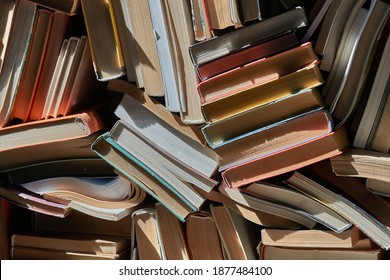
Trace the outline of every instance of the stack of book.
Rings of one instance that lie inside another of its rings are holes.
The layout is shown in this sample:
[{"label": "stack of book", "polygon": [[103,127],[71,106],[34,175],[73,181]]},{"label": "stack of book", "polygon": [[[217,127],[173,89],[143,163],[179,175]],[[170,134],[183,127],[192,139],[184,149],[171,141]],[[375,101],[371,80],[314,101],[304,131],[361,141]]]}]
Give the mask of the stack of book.
[{"label": "stack of book", "polygon": [[311,43],[297,44],[295,32],[307,23],[304,8],[298,7],[253,24],[191,46],[190,51],[194,63],[198,70],[199,76],[203,80],[198,86],[202,111],[207,124],[202,131],[209,145],[219,155],[219,169],[225,182],[231,187],[240,187],[256,181],[284,173],[341,153],[349,145],[344,130],[334,131],[332,118],[326,109],[317,88],[324,82],[318,66],[319,60],[312,47]]}]

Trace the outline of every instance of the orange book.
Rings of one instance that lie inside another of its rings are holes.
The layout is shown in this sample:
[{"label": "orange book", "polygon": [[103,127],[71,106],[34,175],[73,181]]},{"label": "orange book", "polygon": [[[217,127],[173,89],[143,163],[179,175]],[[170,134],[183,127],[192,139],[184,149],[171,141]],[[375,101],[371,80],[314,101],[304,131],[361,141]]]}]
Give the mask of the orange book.
[{"label": "orange book", "polygon": [[227,169],[222,174],[223,179],[229,187],[236,188],[261,180],[275,176],[298,169],[331,157],[341,154],[343,150],[347,148],[349,142],[346,131],[342,128],[334,132],[327,133],[321,137],[305,142],[295,146],[266,155]]},{"label": "orange book", "polygon": [[42,114],[46,99],[54,72],[56,64],[57,59],[60,52],[61,46],[67,29],[69,17],[64,14],[59,12],[54,12],[53,17],[52,24],[48,40],[47,48],[45,54],[44,60],[41,69],[40,76],[37,77],[37,84],[35,90],[31,108],[29,118],[31,120],[37,120],[41,119]]},{"label": "orange book", "polygon": [[38,9],[37,14],[32,33],[28,52],[22,76],[20,82],[13,108],[12,117],[10,118],[16,118],[25,121],[32,106],[35,91],[37,87],[38,81],[37,77],[41,71],[48,43],[49,36],[53,18],[53,12],[43,9]]}]

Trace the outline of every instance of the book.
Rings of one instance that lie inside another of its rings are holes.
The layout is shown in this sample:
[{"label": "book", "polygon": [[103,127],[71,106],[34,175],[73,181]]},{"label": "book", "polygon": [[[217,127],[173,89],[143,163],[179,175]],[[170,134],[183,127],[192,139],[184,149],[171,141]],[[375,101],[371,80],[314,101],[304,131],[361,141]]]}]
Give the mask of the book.
[{"label": "book", "polygon": [[22,184],[28,182],[44,179],[60,176],[77,176],[90,177],[98,175],[103,176],[111,176],[115,175],[112,167],[99,157],[93,158],[83,158],[63,159],[40,162],[14,168],[3,171],[6,175],[10,183],[15,184]]},{"label": "book", "polygon": [[303,8],[296,8],[276,16],[258,22],[236,30],[232,32],[225,34],[191,45],[189,49],[193,63],[198,66],[226,55],[234,51],[237,51],[253,44],[256,42],[261,42],[279,34],[305,26],[307,23],[307,19]]},{"label": "book", "polygon": [[327,188],[299,172],[295,171],[292,176],[288,178],[285,182],[295,188],[320,201],[346,218],[357,227],[380,247],[386,250],[389,248],[390,240],[389,228],[378,220],[373,216],[362,208],[357,205],[347,198]]},{"label": "book", "polygon": [[294,47],[298,45],[298,39],[294,31],[289,33],[281,35],[277,37],[258,44],[255,44],[247,48],[229,54],[201,65],[196,68],[199,78],[203,81],[217,75],[228,71],[240,66],[251,62],[261,58],[268,57],[287,50]]},{"label": "book", "polygon": [[369,191],[378,195],[389,197],[390,195],[390,182],[376,179],[368,178],[366,180],[366,186]]},{"label": "book", "polygon": [[160,203],[155,203],[155,212],[160,232],[161,240],[165,252],[166,260],[189,260],[189,255],[184,228],[184,224],[175,216],[164,206]]},{"label": "book", "polygon": [[[123,121],[119,120],[110,131],[109,138],[135,157],[151,169],[160,174],[164,173],[164,169],[168,172],[179,178],[184,182],[190,183],[208,192],[218,183],[213,178],[214,171],[212,169],[200,168],[202,160],[204,165],[209,164],[209,161],[200,158],[199,162],[195,161],[189,161],[188,158],[182,157],[166,149],[162,146],[157,145],[152,141],[140,133]],[[187,155],[197,156],[197,153],[193,150],[183,147],[183,151],[186,151]],[[143,152],[148,151],[148,155],[146,158]],[[153,161],[149,160],[152,155]],[[132,138],[132,142],[128,140]]]},{"label": "book", "polygon": [[65,14],[72,15],[76,14],[76,13],[80,12],[81,9],[79,0],[58,1],[54,0],[30,0],[40,5],[60,12]]},{"label": "book", "polygon": [[100,0],[99,2],[94,1],[92,6],[92,1],[88,0],[81,0],[81,5],[88,36],[89,44],[94,68],[97,80],[104,81],[121,77],[125,74],[123,56],[113,9],[111,1]]},{"label": "book", "polygon": [[138,63],[142,77],[142,86],[146,94],[152,96],[164,96],[165,92],[161,63],[159,59],[155,36],[148,0],[137,1],[131,0],[127,0],[126,3],[129,14],[126,15],[131,23],[131,29],[122,35],[126,36],[133,36],[135,43],[135,49],[138,59]]},{"label": "book", "polygon": [[317,88],[309,88],[296,93],[293,93],[282,98],[267,103],[228,118],[208,124],[202,127],[202,132],[208,144],[212,149],[234,138],[259,128],[260,127],[265,127],[274,123],[300,115],[306,112],[318,110],[324,106],[324,104]]},{"label": "book", "polygon": [[221,171],[276,153],[280,153],[293,147],[322,137],[332,131],[332,122],[330,114],[325,110],[321,110],[300,115],[263,127],[258,128],[252,131],[230,139],[213,148],[219,157],[219,170]]},{"label": "book", "polygon": [[308,175],[316,176],[315,179],[326,183],[329,187],[333,186],[335,192],[341,193],[354,202],[360,207],[367,210],[368,212],[382,223],[388,228],[390,223],[389,204],[385,199],[368,191],[364,179],[338,176],[333,172],[329,160],[322,161],[307,167]]},{"label": "book", "polygon": [[185,201],[197,209],[205,202],[205,198],[200,195],[196,190],[195,186],[209,192],[218,182],[197,171],[198,170],[183,162],[173,155],[164,151],[152,142],[146,139],[143,135],[138,133],[121,121],[118,121],[106,139],[111,145],[118,146],[118,149],[122,149],[124,153],[142,168],[143,168],[164,185],[175,192]]},{"label": "book", "polygon": [[209,39],[214,36],[213,32],[211,29],[211,25],[210,20],[208,14],[207,6],[207,2],[203,0],[190,0],[192,19],[194,33],[194,37],[196,41],[200,41],[204,40]]},{"label": "book", "polygon": [[[306,31],[301,40],[302,42],[306,42],[310,40],[310,39],[319,27],[323,21],[324,17],[328,10],[332,2],[332,0],[327,0],[323,3],[322,3],[321,7],[318,11],[318,13],[316,10],[316,15],[313,19],[311,18],[312,14],[312,10],[309,17],[309,19],[310,24],[309,27]],[[314,3],[317,4],[317,3],[318,2]]]},{"label": "book", "polygon": [[239,8],[241,21],[245,24],[249,22],[258,20],[262,20],[261,12],[260,9],[260,5],[259,1],[255,0],[244,1],[242,0],[238,0],[237,5],[238,3]]},{"label": "book", "polygon": [[340,176],[344,176],[359,177],[377,179],[386,181],[390,181],[388,173],[388,168],[390,161],[389,155],[385,153],[362,149],[353,148],[349,148],[342,154],[336,157],[331,159],[331,163],[333,171],[336,175]]},{"label": "book", "polygon": [[123,208],[131,208],[142,202],[145,197],[144,193],[127,180],[120,176],[106,177],[97,177],[98,175],[93,176],[95,177],[54,177],[21,184],[24,188],[48,198],[49,196],[58,197],[67,200],[74,200],[93,205],[102,207],[113,208],[117,205],[122,205]]},{"label": "book", "polygon": [[197,90],[198,79],[195,68],[193,66],[188,49],[191,45],[195,43],[190,6],[189,1],[164,0],[164,5],[166,12],[170,36],[178,71],[177,75],[183,94],[184,105],[181,109],[180,116],[184,123],[189,124],[204,124],[204,119],[200,107],[200,102]]},{"label": "book", "polygon": [[136,211],[132,213],[132,228],[131,259],[148,260],[156,260],[165,259],[165,254],[163,245],[161,239],[160,231],[156,216],[155,209],[149,208],[143,208]]},{"label": "book", "polygon": [[[0,166],[1,170],[8,170],[16,168],[20,168],[27,165],[36,164],[47,161],[60,160],[79,158],[97,158],[97,155],[90,148],[91,145],[101,132],[94,132],[96,133],[84,137],[72,139],[60,139],[56,141],[46,142],[41,142],[31,145],[26,145],[6,150],[0,151]],[[24,157],[15,156],[22,154]]]},{"label": "book", "polygon": [[231,188],[222,182],[218,188],[219,192],[235,201],[236,202],[253,209],[263,212],[275,215],[294,222],[300,224],[300,225],[310,229],[316,226],[317,222],[305,212],[297,209],[290,206],[283,205],[283,204],[253,196],[240,191],[238,188]]},{"label": "book", "polygon": [[31,113],[37,116],[41,113],[37,120],[53,117],[65,116],[83,109],[91,95],[91,93],[96,87],[96,80],[93,74],[92,62],[87,37],[82,36],[80,37],[73,37],[64,40],[54,71],[53,77],[48,90],[44,99],[44,105],[42,111]]},{"label": "book", "polygon": [[247,220],[242,216],[236,213],[232,210],[223,205],[210,204],[211,213],[219,233],[223,248],[229,260],[256,260],[256,247],[260,240],[259,237],[260,227]]},{"label": "book", "polygon": [[250,63],[223,73],[199,83],[198,88],[202,104],[206,103],[239,93],[240,92],[255,87],[296,71],[308,65],[314,61],[318,60],[318,58],[315,54],[310,43],[307,43],[280,53],[270,57],[260,59]]},{"label": "book", "polygon": [[342,232],[351,227],[351,223],[334,211],[309,197],[283,185],[267,183],[268,182],[257,182],[245,187],[241,190],[243,193],[271,201],[300,210],[308,214],[308,216],[317,222],[336,232]]},{"label": "book", "polygon": [[322,84],[324,81],[317,65],[312,64],[299,70],[273,80],[245,90],[241,91],[229,96],[202,104],[202,111],[207,122],[211,123],[234,116],[243,112],[290,95],[304,89],[309,88],[316,87]]},{"label": "book", "polygon": [[207,177],[212,177],[215,173],[218,166],[217,155],[211,149],[188,137],[175,127],[173,127],[158,115],[156,115],[143,106],[136,100],[130,96],[124,95],[120,105],[116,108],[115,113],[119,118],[125,121],[127,125],[150,141],[153,142],[156,147],[175,158],[179,161],[195,169],[200,173]]},{"label": "book", "polygon": [[124,237],[89,235],[71,235],[69,234],[65,235],[55,234],[23,233],[16,233],[11,236],[11,246],[22,247],[60,251],[65,251],[94,254],[110,254],[115,255],[130,247],[130,239]]},{"label": "book", "polygon": [[154,0],[148,0],[149,5],[149,9],[153,27],[157,49],[158,57],[160,62],[162,78],[164,85],[165,106],[169,111],[176,112],[180,112],[185,105],[184,103],[182,90],[179,84],[179,80],[176,74],[177,72],[177,65],[174,59],[174,53],[168,31],[168,21],[163,2]]},{"label": "book", "polygon": [[350,13],[354,6],[356,1],[350,0],[345,0],[341,1],[332,1],[328,10],[325,16],[315,44],[315,50],[318,55],[322,55],[321,63],[320,68],[324,71],[330,71],[337,52],[337,48],[340,42],[344,28]]},{"label": "book", "polygon": [[180,220],[184,221],[188,214],[196,210],[188,205],[182,200],[170,189],[166,188],[163,184],[144,169],[133,161],[121,151],[106,141],[104,135],[102,135],[96,139],[96,140],[91,146],[92,150],[111,165],[126,178],[133,182],[149,194],[153,198],[160,202],[176,215]]},{"label": "book", "polygon": [[118,1],[112,1],[115,18],[117,24],[118,32],[119,37],[121,46],[123,50],[123,57],[126,69],[126,73],[127,81],[132,82],[136,82],[136,85],[140,88],[144,87],[141,67],[139,64],[139,59],[137,51],[125,51],[128,50],[136,50],[137,47],[135,38],[133,34],[133,28],[132,21],[130,17],[130,1],[124,0]]},{"label": "book", "polygon": [[53,75],[55,71],[56,63],[61,50],[61,47],[68,29],[69,23],[69,17],[61,12],[54,12],[45,54],[39,76],[37,78],[37,83],[35,91],[33,94],[34,98],[33,97],[31,109],[27,116],[28,120],[39,120],[42,118],[42,114],[46,99],[47,94],[49,90]]},{"label": "book", "polygon": [[101,219],[78,211],[73,211],[63,218],[42,214],[37,212],[33,212],[31,217],[33,230],[37,232],[45,232],[59,234],[69,234],[90,235],[117,236],[131,238],[131,215],[128,215],[117,221]]},{"label": "book", "polygon": [[[247,205],[247,203],[243,203],[239,201],[230,197],[230,193],[224,193],[214,190],[210,191],[212,192],[206,193],[204,192],[205,196],[209,200],[214,203],[223,204],[227,207],[243,217],[248,220],[255,224],[266,227],[282,228],[287,229],[297,229],[302,227],[302,225],[289,219],[276,215],[260,210],[259,210]],[[218,188],[221,189],[225,189],[223,181]]]},{"label": "book", "polygon": [[[86,110],[80,113],[59,118],[24,123],[7,127],[1,130],[0,138],[4,139],[0,154],[1,161],[0,165],[2,170],[6,170],[40,162],[55,160],[77,158],[97,158],[96,154],[89,147],[96,138],[98,133],[108,125],[109,115],[105,113],[103,108],[95,108]],[[106,115],[103,124],[101,116]],[[24,157],[15,156],[23,153]],[[59,129],[57,133],[56,127]]]},{"label": "book", "polygon": [[36,15],[34,26],[32,32],[27,55],[22,74],[13,104],[11,119],[15,118],[23,121],[23,122],[27,120],[27,116],[29,115],[36,90],[38,81],[37,77],[40,73],[43,66],[43,61],[46,54],[48,41],[53,19],[53,12],[43,9],[38,9]]},{"label": "book", "polygon": [[88,111],[59,118],[43,120],[32,122],[24,123],[7,127],[0,130],[0,138],[1,140],[0,151],[14,150],[26,146],[32,146],[44,143],[48,143],[67,139],[68,140],[86,137],[102,129],[104,125],[96,111],[91,110]]},{"label": "book", "polygon": [[210,214],[206,212],[196,212],[189,215],[186,222],[186,232],[188,247],[190,255],[191,260],[224,260],[221,241],[219,235],[215,222]]},{"label": "book", "polygon": [[[180,131],[184,134],[191,138],[195,141],[200,143],[204,146],[206,144],[205,140],[200,130],[197,126],[183,123],[180,117],[166,110],[164,106],[152,97],[146,95],[140,90],[136,88],[133,84],[126,82],[122,80],[117,79],[109,81],[108,85],[108,89],[114,91],[118,92],[123,93],[130,96],[135,99],[145,107],[154,114],[158,116],[166,122],[171,126]],[[118,108],[116,111],[117,116],[122,119],[126,120],[127,118],[126,110],[120,110],[121,107],[126,108],[131,101],[132,100],[128,97],[123,96],[122,101],[118,104]]]},{"label": "book", "polygon": [[5,1],[1,2],[0,21],[0,37],[2,38],[0,46],[0,74],[2,68],[6,50],[10,36],[10,31],[12,26],[13,18],[14,17],[16,4],[15,1],[9,0],[10,1]]},{"label": "book", "polygon": [[130,254],[129,250],[125,250],[117,254],[93,254],[74,252],[62,251],[58,251],[39,249],[34,248],[22,247],[15,246],[11,248],[12,259],[18,260],[128,260]]},{"label": "book", "polygon": [[76,177],[56,177],[34,181],[22,184],[24,188],[34,193],[41,195],[46,199],[53,202],[62,201],[68,202],[69,207],[76,210],[99,218],[111,220],[118,220],[129,214],[145,199],[146,193],[137,186],[132,184],[126,179],[119,176],[105,178],[99,177],[82,178]]},{"label": "book", "polygon": [[279,152],[274,153],[233,167],[225,170],[222,174],[223,179],[229,187],[237,188],[254,182],[295,170],[322,160],[327,159],[340,154],[348,147],[349,142],[345,129],[341,129],[328,133],[323,136]]},{"label": "book", "polygon": [[[390,145],[388,139],[388,133],[386,129],[388,121],[388,117],[390,112],[390,102],[389,93],[386,93],[382,102],[381,107],[383,108],[379,108],[378,112],[380,116],[379,117],[378,123],[374,132],[375,133],[371,133],[369,140],[368,147],[371,147],[373,150],[385,153],[388,153],[390,149]],[[389,88],[390,84],[388,79],[386,85],[386,92],[389,92]]]},{"label": "book", "polygon": [[321,249],[314,248],[293,248],[262,245],[259,249],[260,260],[379,260],[384,258],[384,252],[381,248],[365,249],[356,250],[354,249],[332,249],[320,248]]},{"label": "book", "polygon": [[349,55],[348,63],[349,67],[345,69],[341,84],[333,84],[333,80],[330,84],[334,85],[329,89],[332,94],[333,98],[327,96],[327,100],[332,100],[330,110],[334,117],[340,121],[339,126],[343,124],[350,117],[356,106],[370,65],[372,61],[372,55],[365,55],[372,52],[387,16],[390,9],[390,5],[382,1],[373,1],[370,6],[366,20],[364,22],[364,26],[362,31],[360,31],[358,42],[355,48],[353,48],[352,55]]},{"label": "book", "polygon": [[48,215],[59,217],[64,217],[68,215],[72,210],[69,206],[67,201],[63,200],[55,202],[52,202],[46,199],[42,196],[29,191],[25,189],[20,186],[2,183],[0,186],[0,195],[11,203],[23,208],[36,212],[42,213]]},{"label": "book", "polygon": [[[372,146],[380,146],[374,144],[376,135],[384,131],[383,127],[386,123],[380,124],[382,121],[382,116],[386,110],[386,106],[389,90],[389,77],[390,73],[386,66],[390,61],[390,41],[388,37],[390,33],[390,20],[387,20],[376,48],[371,68],[373,68],[368,75],[366,85],[364,91],[367,91],[368,97],[366,104],[357,129],[353,144],[354,147],[363,149],[366,148],[375,148]],[[389,150],[385,148],[381,151],[386,152]],[[366,87],[370,87],[370,89],[366,89]],[[383,116],[383,120],[387,119]],[[379,129],[380,125],[383,128]]]},{"label": "book", "polygon": [[329,230],[316,229],[288,230],[265,228],[261,230],[261,244],[269,246],[287,247],[304,248],[353,248],[358,242],[364,238],[364,235],[357,227],[353,226],[351,228],[339,233]]},{"label": "book", "polygon": [[209,17],[210,25],[211,29],[218,30],[225,29],[229,27],[233,27],[238,28],[243,26],[239,17],[238,4],[236,0],[224,0],[222,1],[210,0],[205,2],[208,4],[206,5],[208,17]]},{"label": "book", "polygon": [[9,35],[7,47],[2,65],[0,80],[0,127],[6,126],[10,120],[17,91],[23,71],[29,47],[29,45],[37,11],[37,5],[28,1],[17,1],[14,12],[12,28]]}]

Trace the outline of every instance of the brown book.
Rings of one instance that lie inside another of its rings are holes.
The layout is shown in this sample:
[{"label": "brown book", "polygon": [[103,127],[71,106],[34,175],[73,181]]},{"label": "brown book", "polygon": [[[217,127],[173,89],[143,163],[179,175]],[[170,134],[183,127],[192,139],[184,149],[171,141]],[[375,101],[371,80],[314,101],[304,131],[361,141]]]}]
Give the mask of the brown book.
[{"label": "brown book", "polygon": [[50,0],[30,0],[40,5],[60,12],[65,14],[72,15],[76,14],[76,13],[80,12],[80,1],[78,0],[68,0],[64,1]]},{"label": "brown book", "polygon": [[38,83],[38,78],[42,68],[44,59],[47,49],[49,37],[53,19],[53,12],[45,9],[38,9],[34,25],[31,36],[31,38],[23,72],[17,92],[11,119],[15,118],[24,121],[26,121],[32,106],[34,95],[36,91]]},{"label": "brown book", "polygon": [[132,213],[132,245],[131,247],[132,259],[147,260],[156,260],[165,259],[165,254],[163,245],[161,241],[159,225],[156,218],[155,209],[150,208],[143,208],[136,211]]},{"label": "brown book", "polygon": [[63,218],[56,217],[34,212],[32,218],[34,230],[38,232],[51,232],[57,234],[80,234],[110,236],[120,236],[130,238],[131,236],[131,215],[128,215],[117,221],[101,219],[78,211],[72,211],[70,214]]},{"label": "brown book", "polygon": [[304,248],[276,247],[277,246],[260,245],[259,250],[260,260],[376,260],[384,258],[384,252],[381,248],[367,249],[346,249]]},{"label": "brown book", "polygon": [[200,108],[200,101],[197,89],[198,80],[196,70],[193,65],[188,49],[191,45],[195,43],[194,34],[192,23],[192,19],[189,1],[164,0],[164,5],[166,10],[168,25],[174,51],[178,72],[178,79],[182,87],[185,105],[180,113],[181,118],[185,124],[201,124],[205,122]]},{"label": "brown book", "polygon": [[206,6],[210,21],[211,28],[214,29],[219,30],[234,26],[236,28],[243,27],[239,15],[238,6],[236,0],[233,1],[229,0],[208,0]]},{"label": "brown book", "polygon": [[316,229],[288,230],[269,228],[261,229],[261,241],[263,245],[285,247],[293,247],[297,248],[300,247],[323,248],[353,248],[358,242],[364,238],[364,235],[357,227],[353,226],[351,228],[339,233],[333,231]]},{"label": "brown book", "polygon": [[158,54],[154,31],[150,14],[148,2],[147,0],[127,0],[129,15],[129,19],[131,23],[131,36],[133,36],[136,43],[136,49],[130,51],[136,51],[139,61],[139,65],[142,75],[143,87],[146,94],[150,96],[164,96],[165,91]]},{"label": "brown book", "polygon": [[24,247],[20,247],[16,246],[11,248],[12,259],[21,260],[124,260],[129,259],[130,252],[129,250],[125,250],[117,254],[99,254],[83,253],[67,251],[61,251],[40,249],[34,248]]},{"label": "brown book", "polygon": [[340,154],[344,151],[349,144],[345,129],[340,129],[336,131],[328,133],[320,137],[292,147],[288,149],[276,152],[233,167],[226,170],[221,174],[228,186],[236,188],[261,180],[288,172]]},{"label": "brown book", "polygon": [[80,0],[88,35],[94,69],[98,80],[105,81],[123,76],[125,73],[125,67],[114,13],[111,0],[98,0],[93,1],[89,0]]},{"label": "brown book", "polygon": [[358,177],[369,178],[387,181],[390,181],[390,175],[388,171],[390,164],[390,155],[386,153],[363,149],[349,148],[342,154],[338,156],[331,159],[331,163],[333,171],[337,176]]},{"label": "brown book", "polygon": [[130,239],[123,237],[113,236],[81,235],[67,234],[65,235],[57,234],[17,233],[12,235],[11,240],[11,246],[16,247],[24,247],[49,250],[85,253],[101,255],[107,254],[114,255],[119,253],[126,249],[130,249]]},{"label": "brown book", "polygon": [[68,24],[70,18],[64,14],[60,12],[55,12],[53,15],[52,23],[47,44],[46,50],[41,69],[40,75],[36,77],[37,79],[37,83],[35,91],[33,94],[34,98],[32,101],[31,111],[27,117],[31,120],[39,120],[42,118],[42,114],[46,99],[50,86],[56,65],[56,63],[60,53],[62,43],[64,39]]},{"label": "brown book", "polygon": [[208,39],[209,39],[214,36],[212,31],[211,28],[210,21],[207,8],[207,2],[204,0],[192,0],[190,1],[191,5],[192,19],[193,20],[194,36],[196,41],[202,41]]},{"label": "brown book", "polygon": [[224,250],[229,260],[256,260],[256,247],[260,240],[259,236],[260,228],[259,227],[227,207],[223,205],[212,204],[210,207],[211,213],[217,227]]},{"label": "brown book", "polygon": [[190,258],[193,260],[224,260],[221,241],[219,235],[215,222],[211,216],[211,215],[205,212],[196,212],[188,216],[186,223],[186,231],[187,237],[188,247],[190,254]]},{"label": "brown book", "polygon": [[156,203],[155,206],[157,219],[161,237],[161,241],[165,252],[166,260],[189,260],[189,255],[186,238],[184,230],[184,224],[179,220],[164,206],[160,203]]}]

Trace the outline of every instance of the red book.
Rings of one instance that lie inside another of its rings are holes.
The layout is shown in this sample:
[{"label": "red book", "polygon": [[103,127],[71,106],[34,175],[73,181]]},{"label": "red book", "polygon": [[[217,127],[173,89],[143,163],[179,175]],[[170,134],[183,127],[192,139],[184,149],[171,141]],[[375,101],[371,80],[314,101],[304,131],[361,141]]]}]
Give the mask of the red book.
[{"label": "red book", "polygon": [[296,33],[289,33],[274,39],[258,44],[252,46],[231,54],[225,56],[202,65],[197,68],[198,73],[200,80],[205,80],[212,77],[235,68],[240,66],[251,62],[261,58],[265,57],[284,51],[297,45],[299,42],[295,34]]}]

